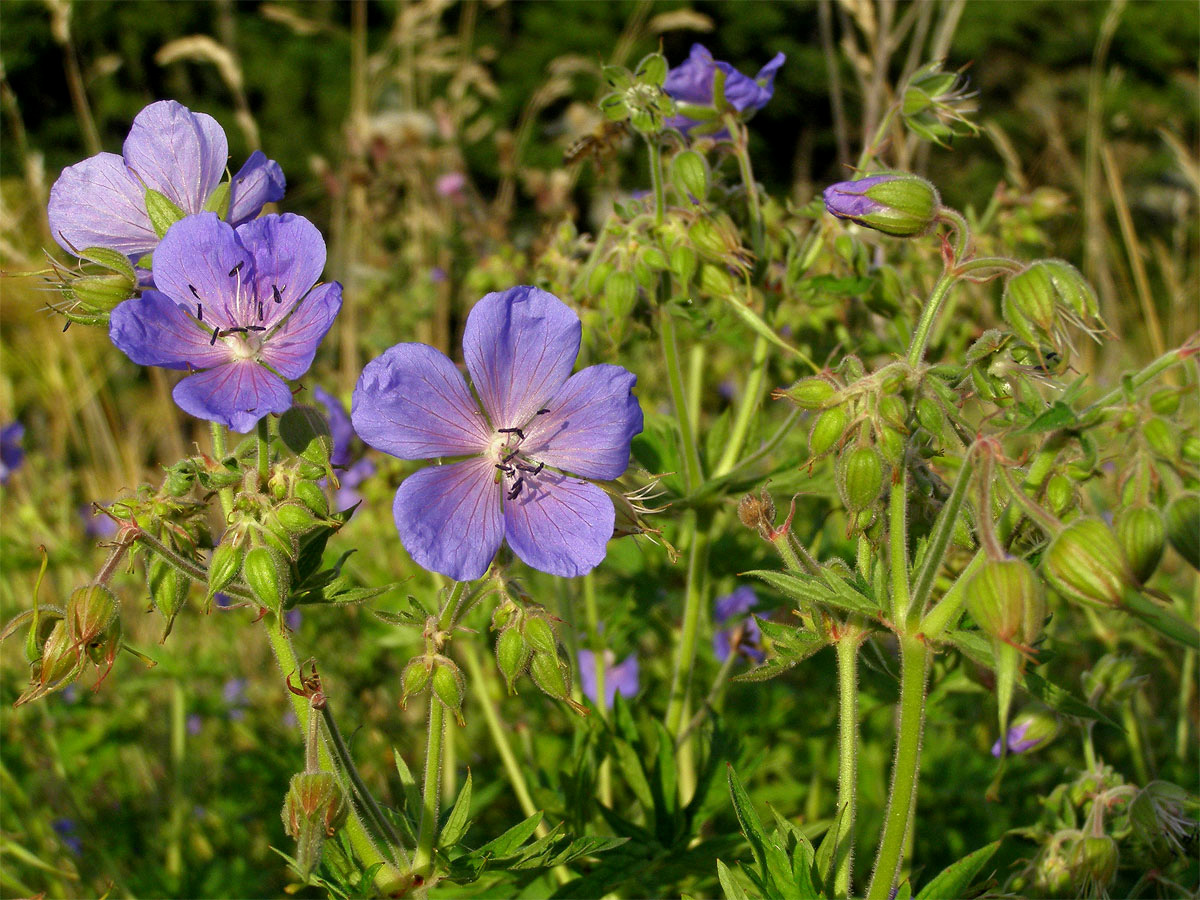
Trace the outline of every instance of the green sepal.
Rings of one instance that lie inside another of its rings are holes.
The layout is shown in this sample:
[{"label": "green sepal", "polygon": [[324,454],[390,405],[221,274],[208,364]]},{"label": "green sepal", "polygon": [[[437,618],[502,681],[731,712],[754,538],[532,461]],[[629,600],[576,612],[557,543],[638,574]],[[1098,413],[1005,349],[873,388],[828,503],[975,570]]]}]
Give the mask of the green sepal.
[{"label": "green sepal", "polygon": [[144,200],[147,213],[158,238],[163,238],[172,225],[185,217],[185,212],[165,195],[152,189],[147,189],[144,196]]}]

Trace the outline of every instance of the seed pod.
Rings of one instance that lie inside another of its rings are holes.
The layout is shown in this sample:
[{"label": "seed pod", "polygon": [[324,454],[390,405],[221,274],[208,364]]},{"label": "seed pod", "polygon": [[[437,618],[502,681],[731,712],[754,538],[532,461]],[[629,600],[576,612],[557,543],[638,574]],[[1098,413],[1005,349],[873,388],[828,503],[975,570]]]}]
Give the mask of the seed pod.
[{"label": "seed pod", "polygon": [[208,599],[222,590],[235,578],[241,569],[245,554],[244,547],[239,543],[222,541],[213,551],[208,568]]},{"label": "seed pod", "polygon": [[883,420],[897,429],[902,429],[906,428],[907,410],[905,402],[901,397],[891,394],[879,398],[879,412]]},{"label": "seed pod", "polygon": [[1060,473],[1054,473],[1047,482],[1046,491],[1046,499],[1052,513],[1057,516],[1061,516],[1075,504],[1075,488],[1071,480]]},{"label": "seed pod", "polygon": [[1155,414],[1162,416],[1172,416],[1178,410],[1181,400],[1180,391],[1174,388],[1163,388],[1152,393],[1149,398],[1150,407]]},{"label": "seed pod", "polygon": [[703,259],[710,261],[724,261],[729,251],[729,245],[717,224],[710,217],[704,217],[696,220],[688,229],[688,237],[691,244]]},{"label": "seed pod", "polygon": [[105,585],[92,584],[76,589],[70,596],[66,609],[69,634],[72,642],[76,648],[86,647],[107,631],[118,615],[119,605],[117,598]]},{"label": "seed pod", "polygon": [[264,546],[251,549],[246,555],[243,565],[243,578],[254,594],[258,603],[276,613],[280,614],[289,595],[291,578],[291,570],[287,559],[276,550]]},{"label": "seed pod", "polygon": [[64,686],[78,676],[83,667],[83,656],[73,644],[65,619],[55,623],[42,649],[41,657],[35,664],[35,673],[34,680],[37,690],[35,696],[39,696],[47,690]]},{"label": "seed pod", "polygon": [[317,484],[311,481],[300,481],[293,487],[293,494],[300,501],[317,517],[324,518],[328,516],[329,510],[328,499],[323,489]]},{"label": "seed pod", "polygon": [[614,272],[609,278],[604,286],[604,294],[605,308],[609,315],[615,318],[625,318],[631,313],[637,301],[638,288],[636,279],[632,274],[625,272]]},{"label": "seed pod", "polygon": [[698,264],[697,255],[692,248],[683,244],[680,244],[670,250],[669,259],[669,265],[672,273],[680,285],[687,285],[695,274]]},{"label": "seed pod", "polygon": [[1042,557],[1042,570],[1047,582],[1066,598],[1080,602],[1113,606],[1118,605],[1125,589],[1132,583],[1132,576],[1120,544],[1105,523],[1095,518],[1080,518],[1067,525],[1052,541]]},{"label": "seed pod", "polygon": [[427,656],[421,656],[410,660],[403,671],[401,679],[402,687],[402,694],[399,702],[400,708],[406,708],[409,698],[422,692],[429,683],[433,667],[432,659]]},{"label": "seed pod", "polygon": [[279,419],[279,436],[288,449],[312,465],[320,467],[318,478],[328,464],[333,450],[333,442],[329,424],[319,410],[311,406],[300,405],[289,408]]},{"label": "seed pod", "polygon": [[1168,505],[1165,516],[1167,536],[1171,544],[1192,567],[1200,570],[1200,494],[1188,493],[1177,497]]},{"label": "seed pod", "polygon": [[1181,442],[1180,454],[1183,460],[1188,463],[1194,465],[1200,465],[1200,437],[1193,434],[1188,434]]},{"label": "seed pod", "polygon": [[288,534],[298,536],[306,533],[321,524],[308,506],[299,500],[286,502],[274,508],[272,512],[277,522]]},{"label": "seed pod", "polygon": [[700,284],[705,293],[713,297],[726,299],[736,297],[737,291],[733,280],[724,268],[716,265],[707,264],[702,267],[700,274]]},{"label": "seed pod", "polygon": [[557,652],[557,638],[554,629],[546,619],[539,615],[532,615],[527,617],[522,625],[522,632],[525,639],[534,652],[556,656]]},{"label": "seed pod", "polygon": [[1166,526],[1160,511],[1146,503],[1126,508],[1116,518],[1114,524],[1116,536],[1124,551],[1132,572],[1137,580],[1143,584],[1154,572],[1162,559],[1166,543]]},{"label": "seed pod", "polygon": [[879,450],[886,462],[895,467],[899,466],[903,458],[904,450],[904,439],[900,432],[888,426],[882,426],[876,435],[876,440]]},{"label": "seed pod", "polygon": [[1032,567],[1022,559],[988,560],[971,579],[966,588],[966,601],[968,610],[981,629],[1000,641],[1031,646],[1040,635],[1046,614],[1046,603],[1042,585]]},{"label": "seed pod", "polygon": [[437,656],[435,660],[435,664],[432,676],[432,688],[437,697],[445,707],[453,713],[458,724],[464,726],[465,722],[461,713],[461,709],[465,691],[465,683],[462,675],[457,665],[444,656]]},{"label": "seed pod", "polygon": [[497,639],[496,646],[497,663],[510,694],[516,694],[515,681],[523,671],[528,662],[530,653],[524,637],[518,627],[512,626],[503,630]]},{"label": "seed pod", "polygon": [[840,470],[838,481],[842,499],[847,509],[854,511],[863,510],[872,505],[879,496],[883,487],[883,461],[878,451],[872,447],[859,446],[838,461]]},{"label": "seed pod", "polygon": [[837,406],[823,411],[814,418],[809,438],[809,455],[814,458],[822,456],[837,444],[843,436],[848,420],[848,414],[843,407]]},{"label": "seed pod", "polygon": [[1173,460],[1178,456],[1179,446],[1172,433],[1170,426],[1162,418],[1155,416],[1142,424],[1141,432],[1146,443],[1159,457],[1169,460]]},{"label": "seed pod", "polygon": [[166,621],[162,639],[165,640],[173,626],[174,619],[185,604],[190,584],[188,578],[163,559],[154,556],[147,564],[147,579],[149,592],[154,605]]},{"label": "seed pod", "polygon": [[538,652],[533,654],[530,664],[530,676],[538,687],[546,694],[556,699],[565,700],[569,699],[570,683],[570,671],[555,655]]},{"label": "seed pod", "polygon": [[698,152],[687,150],[676,155],[671,164],[671,178],[680,203],[687,205],[703,202],[707,197],[709,186],[709,173],[707,161]]},{"label": "seed pod", "polygon": [[837,392],[834,386],[829,382],[819,377],[807,377],[797,382],[787,389],[780,390],[778,394],[787,398],[800,408],[810,410],[824,408]]}]

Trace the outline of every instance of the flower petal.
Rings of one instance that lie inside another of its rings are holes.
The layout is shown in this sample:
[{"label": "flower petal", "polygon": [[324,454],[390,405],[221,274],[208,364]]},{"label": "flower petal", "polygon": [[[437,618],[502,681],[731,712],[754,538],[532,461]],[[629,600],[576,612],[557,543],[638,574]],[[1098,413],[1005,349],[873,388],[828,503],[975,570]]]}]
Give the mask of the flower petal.
[{"label": "flower petal", "polygon": [[589,483],[555,473],[544,472],[535,478],[526,478],[527,483],[516,499],[506,500],[504,506],[505,534],[511,547],[518,557],[532,567],[551,574],[567,577],[582,575],[594,568],[605,557],[608,540],[612,537],[615,513],[612,501],[603,490]]},{"label": "flower petal", "polygon": [[484,574],[500,546],[504,532],[500,501],[501,486],[494,482],[494,468],[487,459],[477,458],[447,465],[426,467],[408,477],[397,490],[393,509],[395,522],[404,546],[414,561],[423,567],[460,581],[474,580]]},{"label": "flower petal", "polygon": [[719,625],[734,616],[746,613],[755,608],[758,604],[758,600],[753,588],[748,585],[741,585],[733,590],[730,594],[718,598],[714,605],[714,621]]},{"label": "flower petal", "polygon": [[526,430],[526,437],[520,446],[523,454],[545,463],[585,477],[609,480],[619,477],[628,468],[631,439],[643,429],[643,413],[632,391],[637,377],[618,365],[595,365],[582,370],[569,378],[556,394],[545,403],[549,413],[539,416]]},{"label": "flower petal", "polygon": [[174,401],[186,412],[199,418],[220,423],[239,433],[249,432],[261,418],[269,413],[280,414],[292,406],[292,395],[286,384],[278,377],[251,359],[242,359],[184,378],[173,390]]},{"label": "flower petal", "polygon": [[211,332],[205,330],[182,308],[166,295],[156,290],[146,290],[140,296],[122,302],[112,312],[109,324],[110,340],[136,364],[158,366],[171,369],[207,368],[228,362],[231,354],[224,342],[211,343]]},{"label": "flower petal", "polygon": [[202,303],[204,324],[226,328],[245,325],[248,290],[246,285],[252,277],[253,259],[239,241],[233,228],[212,213],[201,213],[181,220],[172,225],[153,252],[153,274],[156,287],[180,304]]},{"label": "flower petal", "polygon": [[336,467],[350,465],[350,449],[355,433],[349,417],[342,402],[335,396],[318,385],[312,389],[313,397],[326,409],[333,443],[333,447],[330,457],[330,463]]},{"label": "flower petal", "polygon": [[[254,256],[256,272],[253,294],[265,303],[266,325],[277,321],[318,282],[326,261],[326,245],[318,229],[304,217],[289,213],[280,215],[270,214],[240,225],[237,229],[238,238]],[[275,303],[276,289],[281,302]]]},{"label": "flower petal", "polygon": [[231,181],[227,221],[236,227],[258,216],[265,204],[281,200],[285,194],[286,181],[282,170],[278,163],[266,157],[262,151],[255,150]]},{"label": "flower petal", "polygon": [[188,214],[201,212],[208,197],[220,182],[228,159],[228,147],[225,133],[215,119],[203,113],[194,113],[175,101],[159,101],[144,108],[135,118],[123,148],[124,160],[147,187],[162,193]]},{"label": "flower petal", "polygon": [[446,356],[430,346],[417,343],[402,343],[392,347],[365,367],[353,392],[351,418],[356,432],[370,446],[403,459],[427,459],[442,456],[482,453],[487,448],[491,435],[462,375]]},{"label": "flower petal", "polygon": [[710,51],[699,43],[694,43],[691,48],[689,58],[683,63],[669,71],[663,85],[664,91],[673,98],[684,103],[699,105],[711,104],[713,98],[712,91],[713,79],[716,65]]},{"label": "flower petal", "polygon": [[477,303],[468,316],[463,338],[464,358],[474,386],[494,428],[523,427],[568,378],[578,353],[581,336],[581,324],[577,315],[563,302],[547,292],[533,286],[518,286],[503,292],[489,293]]},{"label": "flower petal", "polygon": [[287,379],[300,378],[311,366],[317,347],[331,326],[341,307],[342,301],[341,285],[335,281],[315,287],[303,298],[277,330],[269,333],[262,347],[261,358]]},{"label": "flower petal", "polygon": [[54,239],[66,250],[73,253],[92,247],[106,247],[136,259],[153,249],[159,241],[145,209],[143,190],[131,174],[120,156],[110,153],[101,153],[64,169],[51,189],[48,208],[49,225]]}]

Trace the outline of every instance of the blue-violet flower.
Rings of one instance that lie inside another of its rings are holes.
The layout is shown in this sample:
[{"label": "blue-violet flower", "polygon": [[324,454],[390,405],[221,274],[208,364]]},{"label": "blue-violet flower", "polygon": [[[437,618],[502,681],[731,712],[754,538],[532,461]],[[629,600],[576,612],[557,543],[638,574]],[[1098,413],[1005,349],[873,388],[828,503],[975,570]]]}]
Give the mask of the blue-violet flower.
[{"label": "blue-violet flower", "polygon": [[25,455],[22,444],[25,428],[21,422],[14,421],[0,429],[0,484],[7,483],[12,473],[22,466]]},{"label": "blue-violet flower", "polygon": [[[635,697],[639,688],[639,665],[636,653],[629,654],[621,663],[614,665],[614,655],[611,650],[605,650],[602,656],[605,675],[605,707],[611,710],[617,692],[628,698]],[[597,704],[597,683],[596,660],[594,652],[586,649],[579,649],[578,654],[580,685],[583,694]]]},{"label": "blue-violet flower", "polygon": [[330,425],[333,446],[330,458],[331,465],[340,470],[338,477],[339,486],[334,499],[336,510],[345,510],[355,506],[362,498],[357,488],[377,470],[374,461],[364,457],[354,461],[353,446],[356,436],[349,416],[340,400],[332,394],[319,386],[314,386],[313,391],[314,398],[325,407]]},{"label": "blue-violet flower", "polygon": [[[151,189],[164,195],[187,215],[205,211],[226,170],[229,150],[225,133],[215,119],[203,113],[194,113],[175,101],[159,101],[146,106],[135,118],[120,155],[103,152],[64,169],[51,189],[48,210],[50,229],[55,240],[69,253],[96,246],[116,250],[136,262],[160,242],[146,209],[146,190]],[[214,211],[236,226],[255,218],[266,203],[282,199],[286,183],[280,166],[256,150],[230,181],[228,205]]]},{"label": "blue-violet flower", "polygon": [[[696,106],[710,106],[713,102],[713,84],[717,70],[725,73],[724,95],[727,103],[741,113],[752,112],[763,108],[772,98],[776,73],[786,60],[785,54],[779,52],[752,78],[741,73],[728,62],[714,60],[710,50],[698,43],[692,45],[689,57],[685,62],[669,71],[663,85],[664,91],[678,102]],[[668,120],[667,125],[686,132],[702,123],[682,114]]]},{"label": "blue-violet flower", "polygon": [[122,303],[111,313],[110,330],[111,341],[137,364],[193,371],[174,388],[174,401],[187,413],[246,433],[267,413],[279,414],[291,407],[292,395],[284,379],[299,379],[310,367],[318,345],[341,307],[341,285],[334,281],[314,287],[326,263],[325,243],[316,228],[304,218],[290,214],[265,216],[234,228],[211,213],[200,213],[173,224],[154,253],[155,289]]},{"label": "blue-violet flower", "polygon": [[714,656],[723,663],[734,649],[756,662],[762,662],[765,656],[762,646],[761,630],[755,619],[747,614],[758,606],[758,599],[751,587],[742,584],[729,594],[716,599],[714,607],[714,622],[719,625],[741,616],[740,620],[729,628],[716,631],[713,637]]},{"label": "blue-violet flower", "polygon": [[595,365],[570,375],[582,340],[579,317],[557,297],[535,287],[521,286],[484,296],[469,313],[463,336],[464,359],[479,401],[473,397],[461,373],[442,352],[421,343],[398,343],[366,366],[354,391],[351,416],[355,430],[367,444],[402,459],[462,458],[457,462],[425,468],[406,478],[397,491],[392,512],[403,544],[417,564],[463,582],[483,575],[504,539],[522,561],[545,572],[568,577],[586,574],[604,558],[615,520],[614,504],[604,491],[581,478],[613,480],[628,468],[631,438],[642,430],[642,412],[632,392],[637,377],[616,365]]}]

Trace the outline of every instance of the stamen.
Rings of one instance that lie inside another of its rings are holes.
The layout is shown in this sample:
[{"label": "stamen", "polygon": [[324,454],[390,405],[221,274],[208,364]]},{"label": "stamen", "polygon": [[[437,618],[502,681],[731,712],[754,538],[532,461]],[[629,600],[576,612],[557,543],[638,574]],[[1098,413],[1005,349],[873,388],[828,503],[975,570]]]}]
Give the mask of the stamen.
[{"label": "stamen", "polygon": [[264,314],[263,303],[260,299],[257,303],[257,317],[259,321],[264,321]]},{"label": "stamen", "polygon": [[228,272],[228,276],[232,278],[238,274],[243,267],[245,261],[240,261]]},{"label": "stamen", "polygon": [[197,303],[197,309],[196,316],[199,321],[203,322],[203,311],[201,303]]},{"label": "stamen", "polygon": [[272,289],[274,302],[278,304],[282,302],[283,299],[281,295],[280,290],[276,284],[272,284]]},{"label": "stamen", "polygon": [[214,345],[220,333],[219,327],[214,327],[210,340],[210,346]]},{"label": "stamen", "polygon": [[62,333],[65,333],[69,328],[72,323],[69,319],[65,324],[62,330]]},{"label": "stamen", "polygon": [[512,434],[516,434],[519,440],[524,440],[525,436],[521,428],[512,427],[514,428],[500,428],[496,430],[501,433]]},{"label": "stamen", "polygon": [[537,474],[544,468],[545,464],[544,462],[539,462],[536,467],[531,466],[517,462],[516,468],[531,475]]},{"label": "stamen", "polygon": [[549,413],[550,409],[546,408],[542,408],[536,411],[536,415],[541,415]]},{"label": "stamen", "polygon": [[521,492],[525,480],[519,477],[509,492],[507,496],[509,500],[515,500]]},{"label": "stamen", "polygon": [[225,334],[242,333],[247,333],[248,329],[247,327],[240,326],[236,326],[230,328],[226,330]]},{"label": "stamen", "polygon": [[519,450],[513,450],[502,459],[502,462],[506,464],[512,460],[519,454]]},{"label": "stamen", "polygon": [[188,287],[190,291],[197,300],[201,299],[195,286],[189,283]]},{"label": "stamen", "polygon": [[250,332],[263,332],[267,330],[266,326],[251,325],[246,327],[246,330]]}]

